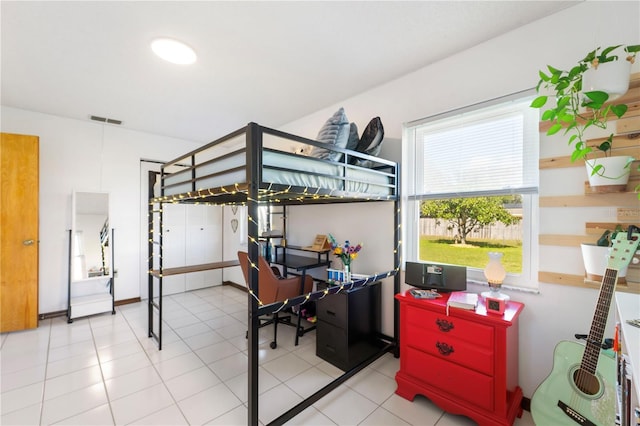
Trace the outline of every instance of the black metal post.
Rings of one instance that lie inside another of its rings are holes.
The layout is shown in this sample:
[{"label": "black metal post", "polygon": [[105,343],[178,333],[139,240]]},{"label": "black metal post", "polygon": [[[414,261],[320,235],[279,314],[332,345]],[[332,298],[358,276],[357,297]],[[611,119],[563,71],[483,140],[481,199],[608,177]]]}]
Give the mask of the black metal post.
[{"label": "black metal post", "polygon": [[148,175],[148,195],[147,199],[148,215],[148,303],[147,301],[148,309],[148,336],[149,338],[153,337],[153,282],[154,278],[151,272],[154,266],[153,261],[154,258],[153,253],[153,243],[154,239],[153,230],[154,215],[153,203],[151,203],[151,199],[155,196],[154,190],[155,182],[155,172],[149,170]]},{"label": "black metal post", "polygon": [[116,313],[115,308],[115,250],[114,248],[115,244],[114,239],[115,231],[113,227],[111,230],[111,239],[110,243],[111,249],[111,262],[110,269],[111,267],[110,291],[112,298],[112,315]]},{"label": "black metal post", "polygon": [[[251,264],[258,265],[259,251],[259,233],[257,220],[258,214],[258,203],[261,166],[260,162],[262,146],[262,133],[257,123],[249,123],[247,127],[246,139],[246,173],[248,185],[247,202],[248,216],[247,220],[248,240],[248,257]],[[249,294],[248,299],[248,409],[248,424],[257,426],[259,421],[258,416],[259,412],[258,395],[258,366],[259,360],[258,353],[259,349],[258,344],[259,325],[258,306],[256,298]],[[253,294],[259,297],[258,269],[248,267],[248,287]]]},{"label": "black metal post", "polygon": [[[394,241],[396,248],[394,251],[394,266],[396,273],[394,277],[394,296],[400,292],[401,286],[401,262],[402,260],[401,253],[403,249],[401,245],[402,240],[401,219],[402,221],[401,202],[400,164],[396,164],[395,189],[394,210]],[[394,355],[396,358],[400,356],[399,350],[399,342],[400,338],[399,327],[400,322],[399,303],[395,298],[393,299],[394,305],[394,325],[393,342],[395,346],[394,351]]]},{"label": "black metal post", "polygon": [[72,270],[72,263],[73,253],[72,249],[73,229],[69,230],[68,229],[69,239],[68,252],[69,256],[68,263],[68,297],[67,320],[68,323],[72,323],[74,321],[71,318],[71,292]]}]

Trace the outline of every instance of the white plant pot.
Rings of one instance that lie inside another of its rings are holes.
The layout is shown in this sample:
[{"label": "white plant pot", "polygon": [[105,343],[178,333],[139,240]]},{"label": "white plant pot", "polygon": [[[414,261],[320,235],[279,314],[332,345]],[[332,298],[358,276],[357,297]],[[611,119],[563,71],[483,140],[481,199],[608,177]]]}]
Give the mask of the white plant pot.
[{"label": "white plant pot", "polygon": [[603,63],[596,68],[589,68],[583,75],[582,92],[599,91],[606,92],[609,96],[609,101],[613,100],[623,95],[628,91],[630,79],[631,67],[631,63],[625,59],[627,53],[622,51],[618,54],[619,60]]},{"label": "white plant pot", "polygon": [[[593,244],[581,244],[582,253],[586,274],[586,279],[594,281],[601,282],[608,265],[608,260],[610,247],[604,247]],[[626,282],[626,276],[628,265],[618,271],[618,282],[622,283]]]},{"label": "white plant pot", "polygon": [[[605,157],[585,160],[585,164],[590,186],[597,192],[606,192],[625,191],[628,182],[631,169],[631,165],[625,167],[631,157],[627,156],[616,156],[612,157]],[[600,164],[604,167],[600,170],[595,174],[592,173],[595,167]]]}]

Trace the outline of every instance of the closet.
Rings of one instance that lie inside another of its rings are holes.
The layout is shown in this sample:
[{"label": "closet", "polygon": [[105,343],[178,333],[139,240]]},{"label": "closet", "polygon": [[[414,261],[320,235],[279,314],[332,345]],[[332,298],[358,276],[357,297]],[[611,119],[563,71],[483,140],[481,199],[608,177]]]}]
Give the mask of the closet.
[{"label": "closet", "polygon": [[[203,264],[222,261],[222,206],[200,205],[187,206],[180,204],[164,204],[163,209],[163,264],[165,268],[179,267],[188,264]],[[165,295],[178,293],[222,284],[222,269],[191,272],[186,274],[172,275],[164,278],[163,291]]]}]

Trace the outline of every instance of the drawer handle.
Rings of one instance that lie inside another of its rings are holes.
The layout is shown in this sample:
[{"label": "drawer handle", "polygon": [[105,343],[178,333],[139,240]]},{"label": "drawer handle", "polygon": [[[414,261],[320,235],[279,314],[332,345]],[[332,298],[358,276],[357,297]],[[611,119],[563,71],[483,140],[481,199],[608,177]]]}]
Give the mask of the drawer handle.
[{"label": "drawer handle", "polygon": [[326,313],[329,315],[335,316],[336,314],[335,312],[328,310],[326,310]]},{"label": "drawer handle", "polygon": [[446,356],[447,356],[454,352],[454,348],[446,343],[436,342],[436,346],[441,355]]},{"label": "drawer handle", "polygon": [[438,319],[437,318],[436,323],[439,329],[444,332],[448,332],[454,328],[454,323],[443,319]]}]

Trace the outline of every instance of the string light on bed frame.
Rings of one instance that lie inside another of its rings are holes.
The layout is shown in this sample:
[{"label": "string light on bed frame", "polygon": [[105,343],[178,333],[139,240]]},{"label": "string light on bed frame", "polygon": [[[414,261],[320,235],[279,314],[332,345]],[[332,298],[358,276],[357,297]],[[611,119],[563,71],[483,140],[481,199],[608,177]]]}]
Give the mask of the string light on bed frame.
[{"label": "string light on bed frame", "polygon": [[[273,190],[273,183],[269,184],[267,188],[259,191],[257,200],[249,197],[246,189],[241,188],[241,184],[234,183],[233,190],[229,191],[225,185],[216,188],[217,192],[213,192],[213,188],[199,189],[194,193],[190,191],[185,194],[183,193],[177,195],[156,197],[152,199],[149,203],[179,203],[185,199],[203,199],[209,197],[215,197],[219,195],[235,195],[242,192],[247,194],[246,199],[241,202],[231,202],[217,203],[213,202],[201,203],[197,201],[193,204],[220,205],[246,205],[250,202],[261,204],[266,202],[277,203],[282,203],[284,199],[276,198],[280,196],[290,201],[297,201],[302,202],[309,197],[314,200],[335,198],[344,199],[348,196],[363,199],[367,201],[388,199],[389,197],[378,196],[374,197],[369,196],[361,197],[357,194],[346,194],[342,192],[336,196],[336,189],[332,189],[326,194],[320,194],[321,189],[316,187],[313,193],[309,187],[304,187],[300,193],[296,193],[295,197],[288,196],[294,187],[290,185],[280,190]],[[363,281],[359,286],[366,286],[376,278],[380,279],[381,275],[377,273]],[[346,289],[353,289],[355,282],[348,285],[341,283],[335,294]],[[387,272],[383,279],[389,278],[394,275],[399,273],[399,265],[392,272]],[[249,288],[249,293],[261,307],[265,305]],[[279,312],[291,302],[287,298],[275,312]],[[308,292],[304,297],[303,303],[308,302],[314,292]],[[250,235],[250,240],[253,244],[260,245],[259,240]],[[401,240],[399,240],[395,248],[394,255],[400,251]],[[254,224],[259,225],[252,216],[248,216],[248,220]],[[330,293],[326,288],[319,299],[323,298]],[[259,271],[258,266],[252,263],[251,267]],[[401,225],[398,224],[398,232],[400,236]],[[395,213],[400,214],[400,209]],[[150,232],[154,232],[153,227]]]}]

